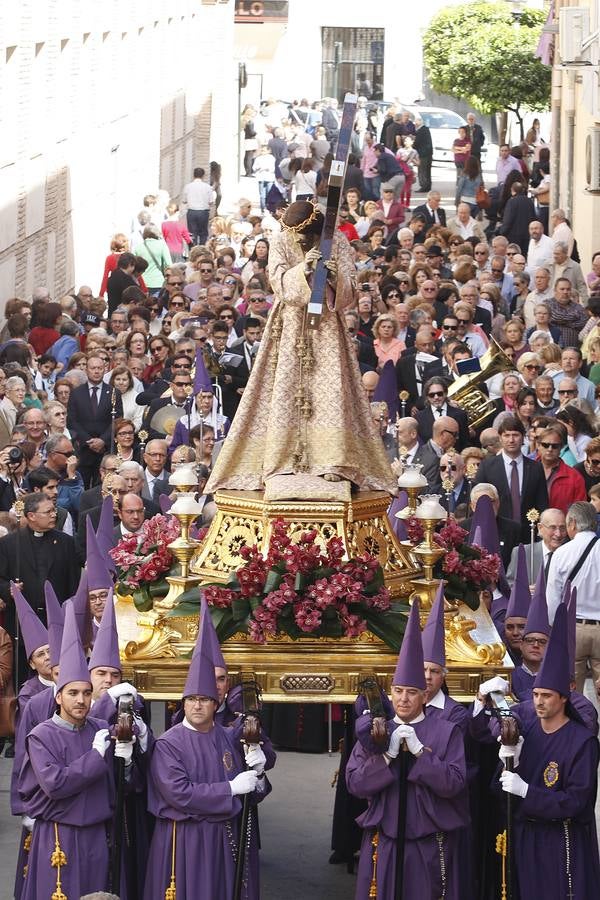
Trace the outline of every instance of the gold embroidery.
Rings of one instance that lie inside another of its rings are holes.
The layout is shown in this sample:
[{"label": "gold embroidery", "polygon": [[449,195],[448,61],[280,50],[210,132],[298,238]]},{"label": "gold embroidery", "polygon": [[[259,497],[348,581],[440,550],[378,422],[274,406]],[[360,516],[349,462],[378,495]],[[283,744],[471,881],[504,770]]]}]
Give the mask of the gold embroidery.
[{"label": "gold embroidery", "polygon": [[550,761],[547,766],[543,773],[544,783],[546,787],[552,787],[558,782],[559,776],[558,762]]}]

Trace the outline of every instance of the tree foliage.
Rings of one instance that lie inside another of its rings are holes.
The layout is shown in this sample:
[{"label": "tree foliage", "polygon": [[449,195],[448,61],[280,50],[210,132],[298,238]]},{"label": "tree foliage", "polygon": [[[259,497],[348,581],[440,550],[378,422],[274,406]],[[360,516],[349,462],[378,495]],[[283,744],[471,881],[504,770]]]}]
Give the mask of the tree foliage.
[{"label": "tree foliage", "polygon": [[447,7],[434,17],[423,38],[424,60],[431,86],[436,92],[448,94],[463,99],[482,113],[489,114],[510,109],[521,119],[520,108],[540,111],[550,106],[551,70],[533,55],[545,20],[544,12],[525,8],[518,22],[512,17],[510,3],[471,2],[460,6]]}]

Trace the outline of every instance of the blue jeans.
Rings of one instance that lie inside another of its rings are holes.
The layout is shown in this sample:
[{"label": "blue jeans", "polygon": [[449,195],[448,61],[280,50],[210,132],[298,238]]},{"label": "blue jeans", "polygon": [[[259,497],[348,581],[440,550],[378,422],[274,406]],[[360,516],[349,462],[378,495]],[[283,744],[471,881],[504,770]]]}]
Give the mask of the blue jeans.
[{"label": "blue jeans", "polygon": [[208,236],[209,210],[188,209],[187,214],[187,225],[194,245],[202,245],[206,243]]},{"label": "blue jeans", "polygon": [[367,193],[363,200],[371,199],[377,202],[380,198],[380,191],[381,179],[378,175],[371,178],[365,178],[364,181]]},{"label": "blue jeans", "polygon": [[265,212],[267,196],[274,183],[275,182],[270,181],[266,181],[260,180],[258,182],[260,206],[261,212]]}]

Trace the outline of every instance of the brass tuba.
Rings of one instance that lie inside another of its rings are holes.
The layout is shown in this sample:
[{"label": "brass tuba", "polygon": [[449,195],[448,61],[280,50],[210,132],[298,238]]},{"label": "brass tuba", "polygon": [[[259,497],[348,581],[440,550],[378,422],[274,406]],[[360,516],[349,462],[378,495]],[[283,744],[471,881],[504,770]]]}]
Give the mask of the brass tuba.
[{"label": "brass tuba", "polygon": [[515,363],[508,357],[494,338],[490,336],[490,346],[480,358],[481,371],[473,373],[462,375],[451,384],[448,391],[448,397],[467,413],[469,427],[476,429],[496,410],[496,405],[483,391],[478,388],[483,382],[502,372],[515,371]]}]

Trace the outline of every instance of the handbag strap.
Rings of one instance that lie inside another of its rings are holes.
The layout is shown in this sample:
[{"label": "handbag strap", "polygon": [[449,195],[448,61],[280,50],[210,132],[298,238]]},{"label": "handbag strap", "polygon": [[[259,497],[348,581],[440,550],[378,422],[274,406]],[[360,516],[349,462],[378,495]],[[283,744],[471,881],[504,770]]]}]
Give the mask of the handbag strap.
[{"label": "handbag strap", "polygon": [[161,272],[164,276],[164,271],[162,263],[163,262],[159,263],[151,249],[148,245],[145,239],[143,242],[155,265]]},{"label": "handbag strap", "polygon": [[581,556],[568,576],[567,580],[572,582],[581,569],[593,547],[599,539],[599,536],[594,536],[587,545]]}]

